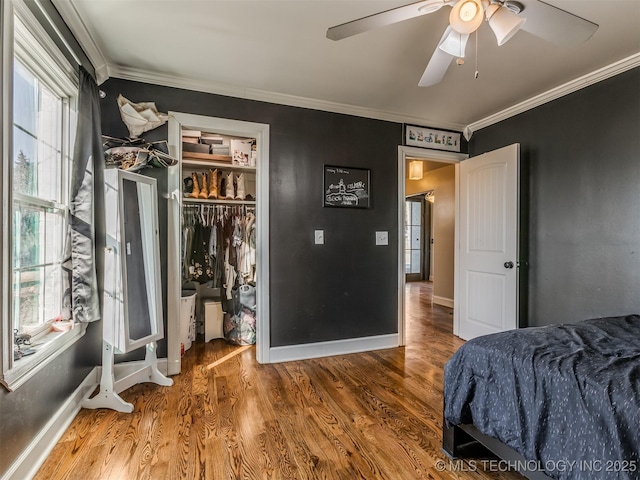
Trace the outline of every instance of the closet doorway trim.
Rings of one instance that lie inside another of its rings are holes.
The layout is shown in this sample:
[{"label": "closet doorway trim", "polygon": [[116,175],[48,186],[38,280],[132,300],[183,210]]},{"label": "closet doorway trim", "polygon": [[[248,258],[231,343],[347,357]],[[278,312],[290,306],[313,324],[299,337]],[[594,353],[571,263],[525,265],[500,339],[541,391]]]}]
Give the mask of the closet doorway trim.
[{"label": "closet doorway trim", "polygon": [[[225,135],[256,138],[258,154],[256,174],[256,212],[257,246],[256,250],[257,290],[256,356],[259,363],[270,363],[269,352],[270,352],[269,255],[269,125],[265,124],[241,121],[177,112],[169,112],[168,131],[170,153],[181,160],[181,129],[205,130]],[[179,168],[170,168],[169,179],[169,188],[170,194],[168,220],[168,283],[167,288],[168,326],[167,339],[168,373],[172,375],[180,372],[181,363],[180,346],[180,310],[181,286],[180,232],[182,189],[182,181]]]}]

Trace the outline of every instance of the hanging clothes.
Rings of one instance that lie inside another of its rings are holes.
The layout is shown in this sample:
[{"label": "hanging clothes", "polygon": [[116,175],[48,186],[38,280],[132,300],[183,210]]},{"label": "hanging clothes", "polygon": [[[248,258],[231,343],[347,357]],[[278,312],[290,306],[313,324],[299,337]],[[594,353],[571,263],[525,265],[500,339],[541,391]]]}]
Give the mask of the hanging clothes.
[{"label": "hanging clothes", "polygon": [[209,284],[213,288],[232,288],[237,284],[255,283],[255,266],[256,262],[255,243],[255,214],[252,208],[234,206],[188,205],[183,208],[182,254],[183,262],[183,280]]},{"label": "hanging clothes", "polygon": [[225,340],[230,343],[240,345],[254,344],[256,340],[256,227],[256,218],[253,208],[225,205],[188,205],[183,208],[183,243],[182,247],[183,261],[183,280],[196,282],[221,289],[222,308],[225,313],[223,328]]},{"label": "hanging clothes", "polygon": [[192,206],[188,206],[183,208],[183,230],[181,250],[182,260],[182,275],[184,280],[190,280],[192,276],[192,264],[191,260],[193,252],[193,242],[195,230],[195,226],[199,220],[197,207]]},{"label": "hanging clothes", "polygon": [[251,238],[255,231],[255,216],[252,212],[248,212],[245,218],[243,228],[243,240],[240,247],[239,256],[239,270],[244,282],[242,283],[247,283],[254,280],[255,252],[255,244],[252,253]]},{"label": "hanging clothes", "polygon": [[232,299],[232,289],[236,286],[237,274],[234,266],[229,263],[230,252],[233,251],[233,247],[229,244],[228,244],[225,252],[224,271],[225,272],[223,284],[225,288],[225,293],[227,301]]},{"label": "hanging clothes", "polygon": [[192,245],[191,267],[190,270],[192,280],[202,284],[207,282],[213,279],[213,272],[210,259],[208,246],[210,237],[210,227],[198,222],[195,227]]},{"label": "hanging clothes", "polygon": [[213,269],[213,273],[212,288],[221,288],[223,280],[224,270],[223,247],[224,242],[223,235],[222,220],[215,220],[212,230],[212,242],[215,242],[215,245],[209,247],[212,253],[211,258]]}]

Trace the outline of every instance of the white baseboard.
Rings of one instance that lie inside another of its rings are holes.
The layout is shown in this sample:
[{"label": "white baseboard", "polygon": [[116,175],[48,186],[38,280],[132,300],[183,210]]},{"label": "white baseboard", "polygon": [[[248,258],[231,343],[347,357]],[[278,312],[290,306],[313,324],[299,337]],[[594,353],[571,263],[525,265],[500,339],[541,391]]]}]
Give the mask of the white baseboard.
[{"label": "white baseboard", "polygon": [[433,295],[433,303],[436,304],[450,308],[454,308],[454,300],[450,298],[442,297]]},{"label": "white baseboard", "polygon": [[67,429],[80,410],[82,400],[92,392],[98,384],[98,367],[95,367],[77,388],[32,440],[1,478],[1,480],[23,480],[32,479],[38,471],[55,445]]},{"label": "white baseboard", "polygon": [[393,348],[399,346],[399,337],[397,333],[392,334],[343,340],[279,347],[271,347],[269,355],[270,363],[275,363],[331,356],[348,354],[381,349]]}]

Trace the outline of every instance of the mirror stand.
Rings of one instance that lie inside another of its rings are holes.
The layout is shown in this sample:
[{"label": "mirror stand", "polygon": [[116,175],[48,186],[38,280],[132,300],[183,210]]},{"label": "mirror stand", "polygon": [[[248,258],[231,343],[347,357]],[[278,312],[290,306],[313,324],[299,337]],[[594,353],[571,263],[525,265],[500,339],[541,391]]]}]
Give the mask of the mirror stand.
[{"label": "mirror stand", "polygon": [[[124,401],[118,394],[138,383],[149,382],[164,386],[171,386],[174,382],[159,371],[156,350],[156,341],[164,337],[158,222],[157,190],[156,179],[117,169],[108,169],[104,171],[105,185],[105,217],[106,239],[102,329],[103,333],[102,350],[102,367],[100,381],[100,391],[97,395],[82,402],[82,407],[90,409],[106,408],[129,413],[133,412],[133,405]],[[145,347],[145,360],[115,363],[115,354],[130,352]]]},{"label": "mirror stand", "polygon": [[156,343],[152,342],[146,345],[145,361],[114,364],[114,347],[107,341],[103,339],[102,360],[102,368],[100,382],[100,391],[95,397],[82,401],[82,407],[88,409],[107,408],[121,412],[128,413],[133,412],[133,404],[126,402],[120,397],[119,393],[139,383],[151,382],[163,386],[173,386],[173,381],[162,374],[157,367]]}]

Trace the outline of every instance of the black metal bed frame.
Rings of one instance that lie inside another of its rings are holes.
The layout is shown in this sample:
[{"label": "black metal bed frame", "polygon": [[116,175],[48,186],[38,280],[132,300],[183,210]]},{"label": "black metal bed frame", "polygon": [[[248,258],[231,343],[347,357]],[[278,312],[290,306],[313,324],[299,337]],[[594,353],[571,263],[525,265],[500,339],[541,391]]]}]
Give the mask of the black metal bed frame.
[{"label": "black metal bed frame", "polygon": [[[511,448],[500,441],[481,432],[472,424],[465,424],[452,426],[448,427],[445,420],[443,418],[443,433],[442,450],[449,457],[454,459],[461,458],[467,458],[472,455],[477,454],[479,446],[483,447],[499,458],[517,465],[525,466],[529,463],[526,458]],[[515,468],[519,473],[530,480],[552,480],[543,471],[537,470],[531,470],[524,468]]]}]

